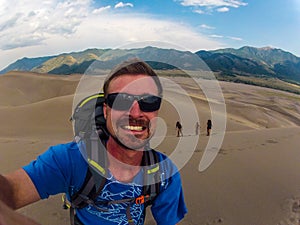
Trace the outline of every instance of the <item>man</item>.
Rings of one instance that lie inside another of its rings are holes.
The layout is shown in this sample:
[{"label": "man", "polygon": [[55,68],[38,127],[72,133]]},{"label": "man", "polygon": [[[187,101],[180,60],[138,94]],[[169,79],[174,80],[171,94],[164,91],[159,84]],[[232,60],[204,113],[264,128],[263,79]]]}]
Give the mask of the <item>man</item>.
[{"label": "man", "polygon": [[212,121],[209,119],[207,122],[207,136],[210,136],[212,127]]},{"label": "man", "polygon": [[198,135],[199,134],[200,126],[199,122],[197,121],[195,125],[195,135]]},{"label": "man", "polygon": [[177,135],[177,137],[183,136],[182,130],[182,126],[180,122],[178,120],[176,123]]},{"label": "man", "polygon": [[[160,106],[162,94],[162,86],[155,72],[145,63],[135,59],[124,63],[116,67],[109,75],[104,84],[103,89],[106,100],[103,108],[107,129],[110,135],[106,144],[109,175],[104,187],[98,197],[99,202],[106,200],[119,200],[125,198],[140,196],[142,189],[143,170],[141,164],[144,152],[149,145],[149,141],[153,135],[156,127],[156,120]],[[89,165],[80,152],[76,143],[72,142],[51,147],[34,161],[15,172],[0,177],[0,199],[12,208],[16,209],[58,193],[65,193],[69,196],[78,191],[84,182]],[[159,195],[154,199],[151,209],[154,218],[158,224],[173,225],[179,222],[187,212],[184,202],[180,176],[174,165],[165,155],[158,153],[164,170]],[[83,224],[108,224],[128,224],[125,202],[111,206],[107,206],[105,211],[99,211],[96,207],[89,205],[82,209],[76,211],[76,218]],[[144,205],[134,205],[129,212],[134,224],[144,224],[145,214]]]}]

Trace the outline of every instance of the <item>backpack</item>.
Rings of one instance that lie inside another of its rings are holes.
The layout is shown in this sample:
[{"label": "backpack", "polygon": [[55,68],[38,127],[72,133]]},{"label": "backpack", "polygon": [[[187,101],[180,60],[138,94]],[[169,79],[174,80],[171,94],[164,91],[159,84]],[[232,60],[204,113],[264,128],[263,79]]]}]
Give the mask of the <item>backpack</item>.
[{"label": "backpack", "polygon": [[[106,123],[103,112],[103,104],[105,100],[103,93],[98,93],[85,98],[78,103],[70,120],[73,122],[75,137],[74,138],[78,145],[84,143],[85,147],[85,152],[81,152],[89,164],[88,170],[83,184],[79,191],[70,196],[70,202],[64,194],[63,199],[64,204],[62,208],[70,209],[70,221],[71,225],[76,225],[81,223],[76,216],[75,209],[80,209],[90,205],[94,206],[97,210],[102,211],[108,210],[97,206],[96,198],[101,192],[106,182],[107,166],[107,158],[105,144],[109,137],[109,133],[106,127]],[[158,155],[156,151],[152,149],[148,149],[143,155],[142,164],[145,168],[142,194],[136,198],[118,200],[105,202],[107,205],[124,203],[128,202],[128,206],[126,210],[126,214],[129,225],[134,225],[132,217],[130,214],[130,206],[133,204],[143,204],[145,205],[144,209],[151,204],[158,194],[159,194],[161,185],[161,173],[159,163]]]}]

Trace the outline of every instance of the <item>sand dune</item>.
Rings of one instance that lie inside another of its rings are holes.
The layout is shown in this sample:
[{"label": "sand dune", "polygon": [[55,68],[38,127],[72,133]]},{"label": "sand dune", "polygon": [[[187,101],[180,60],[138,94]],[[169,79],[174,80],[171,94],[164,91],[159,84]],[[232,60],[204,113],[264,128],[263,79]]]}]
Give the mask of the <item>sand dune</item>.
[{"label": "sand dune", "polygon": [[[297,204],[300,200],[300,181],[299,177],[300,165],[299,142],[300,130],[300,96],[275,90],[241,84],[220,82],[226,103],[227,119],[225,136],[218,155],[210,167],[203,172],[199,172],[198,167],[209,140],[205,133],[205,123],[210,117],[210,109],[205,95],[183,78],[176,78],[176,82],[186,89],[195,104],[201,125],[201,133],[194,149],[180,149],[178,153],[184,155],[192,153],[192,156],[181,170],[186,201],[189,212],[186,217],[180,224],[185,225],[208,225],[215,224],[238,225],[271,225],[300,224],[300,210]],[[21,73],[11,73],[0,77],[0,115],[1,119],[0,136],[0,172],[4,173],[17,168],[31,161],[51,145],[72,140],[72,126],[69,120],[72,112],[73,96],[80,76],[55,76]],[[193,138],[195,118],[191,117],[183,126],[185,131],[182,139],[175,137],[175,123],[180,116],[171,102],[165,101],[160,116],[164,119],[160,129],[167,132],[157,134],[157,148],[164,153],[171,155],[173,150],[182,141]],[[19,210],[45,225],[56,224],[60,225],[69,224],[68,217],[68,212],[62,209],[60,196],[55,196],[49,200],[40,202]],[[182,98],[174,91],[169,90],[168,95],[178,101]],[[148,213],[146,225],[155,224]],[[218,135],[220,131],[213,128],[212,135]],[[184,101],[179,103],[185,105]]]},{"label": "sand dune", "polygon": [[0,96],[0,106],[12,105],[10,106],[23,105],[28,104],[66,95],[74,94],[74,90],[78,84],[79,76],[71,76],[73,77],[54,75],[47,75],[45,74],[41,75],[33,73],[11,72],[1,76],[0,89],[1,89]]}]

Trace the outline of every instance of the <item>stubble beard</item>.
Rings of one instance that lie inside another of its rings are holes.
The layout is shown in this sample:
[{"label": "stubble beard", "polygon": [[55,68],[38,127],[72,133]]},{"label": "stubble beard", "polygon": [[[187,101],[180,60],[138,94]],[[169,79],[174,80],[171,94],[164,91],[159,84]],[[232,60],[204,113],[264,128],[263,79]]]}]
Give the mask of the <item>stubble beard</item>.
[{"label": "stubble beard", "polygon": [[144,127],[144,131],[143,134],[135,134],[128,132],[124,132],[124,129],[121,127],[124,126],[124,120],[122,120],[118,121],[115,125],[115,135],[112,135],[114,140],[120,145],[124,147],[129,150],[136,150],[136,151],[140,150],[144,150],[145,146],[148,146],[150,140],[153,135],[154,131],[151,129],[151,125],[150,121],[142,120],[135,120],[132,122],[134,120],[128,119],[127,118],[126,123],[127,124],[136,124],[140,125]]}]

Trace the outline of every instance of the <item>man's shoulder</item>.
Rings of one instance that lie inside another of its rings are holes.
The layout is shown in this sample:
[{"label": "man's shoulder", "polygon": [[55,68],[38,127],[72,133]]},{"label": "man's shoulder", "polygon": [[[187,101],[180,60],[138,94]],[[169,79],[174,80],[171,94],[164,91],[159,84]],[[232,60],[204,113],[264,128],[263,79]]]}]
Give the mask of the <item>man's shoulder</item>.
[{"label": "man's shoulder", "polygon": [[72,150],[78,149],[77,144],[75,141],[69,141],[71,142],[60,143],[53,146],[51,147],[56,148],[67,149],[71,150],[74,149]]},{"label": "man's shoulder", "polygon": [[58,145],[54,145],[49,148],[50,150],[56,152],[61,153],[71,151],[69,152],[77,151],[79,150],[76,142],[72,141],[71,142],[56,144]]},{"label": "man's shoulder", "polygon": [[49,157],[53,157],[63,159],[64,161],[69,160],[73,161],[82,160],[82,156],[77,144],[77,143],[72,141],[72,142],[63,143],[52,146],[49,148],[45,155]]},{"label": "man's shoulder", "polygon": [[155,149],[151,149],[155,152],[155,155],[156,153],[158,157],[158,161],[162,161],[168,158],[169,157],[165,154]]},{"label": "man's shoulder", "polygon": [[160,163],[161,170],[165,171],[169,171],[166,173],[170,174],[170,172],[173,176],[178,170],[177,167],[174,163],[169,156],[159,151],[155,150],[154,150],[156,153],[158,157],[159,165]]}]

